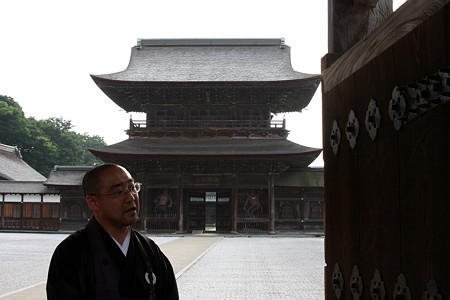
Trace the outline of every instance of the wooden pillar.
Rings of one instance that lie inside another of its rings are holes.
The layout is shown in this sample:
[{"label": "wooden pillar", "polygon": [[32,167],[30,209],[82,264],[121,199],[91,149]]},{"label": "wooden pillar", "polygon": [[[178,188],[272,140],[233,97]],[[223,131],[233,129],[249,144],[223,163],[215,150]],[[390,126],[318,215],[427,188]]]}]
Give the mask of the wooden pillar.
[{"label": "wooden pillar", "polygon": [[231,233],[237,233],[237,218],[238,198],[238,187],[237,176],[235,175],[233,175],[232,187],[232,217],[232,224]]},{"label": "wooden pillar", "polygon": [[20,229],[23,229],[24,225],[23,222],[24,224],[24,212],[23,214],[24,206],[24,194],[21,194],[20,211]]},{"label": "wooden pillar", "polygon": [[43,230],[43,225],[49,223],[46,221],[45,223],[43,219],[44,205],[44,194],[40,194],[41,198],[40,205],[40,212],[39,225],[39,229],[42,230]]},{"label": "wooden pillar", "polygon": [[274,234],[275,232],[275,207],[274,186],[274,177],[273,173],[269,173],[268,178],[268,188],[269,208],[269,220],[268,229],[270,234]]},{"label": "wooden pillar", "polygon": [[139,214],[140,222],[140,229],[143,230],[147,230],[147,224],[146,226],[147,216],[148,192],[148,189],[146,188],[147,184],[147,178],[145,173],[143,172],[137,172],[136,176],[137,176],[138,181],[142,183],[141,195],[140,196],[140,210]]},{"label": "wooden pillar", "polygon": [[0,228],[4,228],[4,213],[5,207],[4,203],[5,205],[4,197],[5,199],[5,194],[1,194],[2,196],[1,202],[2,208],[0,214],[1,212],[1,224]]},{"label": "wooden pillar", "polygon": [[142,221],[140,223],[141,230],[146,230],[147,228],[147,211],[148,195],[147,190],[148,189],[144,188],[141,193],[142,199],[145,201],[141,201],[141,205],[140,217]]},{"label": "wooden pillar", "polygon": [[179,218],[178,229],[178,233],[184,233],[184,201],[183,194],[184,196],[183,182],[183,178],[181,174],[178,177],[177,200],[178,198],[179,208],[178,212]]},{"label": "wooden pillar", "polygon": [[[60,231],[62,228],[62,222],[64,206],[63,195],[63,189],[61,188],[59,192],[59,199],[60,197],[59,206],[59,222],[58,227]],[[83,194],[83,200],[85,200],[84,193]],[[89,217],[88,220],[89,222]]]},{"label": "wooden pillar", "polygon": [[311,205],[310,207],[311,202],[306,200],[303,202],[305,203],[304,210],[304,220],[309,220],[310,218]]}]

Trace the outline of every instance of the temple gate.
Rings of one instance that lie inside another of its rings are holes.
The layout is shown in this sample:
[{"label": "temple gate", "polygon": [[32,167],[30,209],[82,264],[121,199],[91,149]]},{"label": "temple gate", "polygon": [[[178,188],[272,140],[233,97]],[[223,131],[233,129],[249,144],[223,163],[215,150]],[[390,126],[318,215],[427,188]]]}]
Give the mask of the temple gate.
[{"label": "temple gate", "polygon": [[[211,39],[177,40],[138,40],[138,44],[132,48],[130,63],[126,70],[112,74],[92,76],[97,85],[118,105],[128,112],[145,112],[145,120],[130,119],[129,140],[90,151],[105,162],[115,162],[126,166],[143,185],[140,228],[145,230],[187,232],[198,230],[275,232],[280,209],[283,204],[283,217],[296,218],[296,222],[284,222],[284,229],[303,229],[303,215],[286,212],[290,208],[276,199],[275,190],[280,191],[280,197],[288,189],[295,190],[294,202],[303,198],[303,189],[312,188],[298,181],[292,186],[286,186],[286,176],[290,174],[315,173],[308,167],[317,157],[322,150],[300,145],[289,141],[283,113],[300,111],[308,105],[318,86],[321,77],[294,71],[290,63],[290,49],[282,39]],[[315,199],[318,205],[322,211],[322,199]],[[312,224],[321,225],[321,220]]]}]

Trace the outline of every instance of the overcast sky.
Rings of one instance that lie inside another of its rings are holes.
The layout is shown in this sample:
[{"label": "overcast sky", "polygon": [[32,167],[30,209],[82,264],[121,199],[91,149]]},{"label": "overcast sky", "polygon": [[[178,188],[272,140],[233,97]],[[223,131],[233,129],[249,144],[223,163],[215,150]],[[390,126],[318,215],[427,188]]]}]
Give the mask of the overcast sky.
[{"label": "overcast sky", "polygon": [[[125,69],[128,64],[131,49],[139,38],[283,38],[290,48],[293,69],[302,73],[320,74],[320,60],[327,52],[327,0],[256,0],[198,1],[194,0],[156,1],[131,0],[127,1],[105,0],[52,1],[44,0],[0,1],[0,94],[9,96],[19,103],[27,116],[42,119],[57,117],[72,121],[75,131],[104,137],[108,144],[116,143],[128,138],[124,131],[128,128],[130,116],[113,103],[95,84],[89,75],[114,73]],[[288,139],[305,146],[322,148],[321,109],[321,92],[319,87],[308,108],[301,113],[287,114],[287,126],[290,131]],[[311,166],[324,166],[321,157]],[[394,8],[401,4],[405,0],[394,1]]]}]

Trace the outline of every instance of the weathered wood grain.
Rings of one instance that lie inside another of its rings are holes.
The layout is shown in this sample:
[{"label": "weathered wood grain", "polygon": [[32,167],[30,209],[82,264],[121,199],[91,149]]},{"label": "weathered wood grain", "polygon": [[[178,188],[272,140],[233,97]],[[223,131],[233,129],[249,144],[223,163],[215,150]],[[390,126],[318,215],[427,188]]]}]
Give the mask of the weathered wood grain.
[{"label": "weathered wood grain", "polygon": [[[389,116],[389,104],[394,86],[413,87],[421,79],[448,67],[450,62],[449,35],[450,6],[447,1],[428,1],[428,3],[447,3],[428,17],[410,28],[411,22],[404,22],[405,34],[375,56],[366,61],[353,71],[349,67],[347,76],[336,78],[335,84],[323,94],[323,122],[325,177],[325,194],[326,216],[325,221],[326,299],[335,299],[331,278],[334,265],[338,263],[345,279],[345,286],[341,299],[352,299],[350,281],[353,266],[357,266],[364,287],[361,299],[371,299],[370,286],[375,270],[379,269],[386,291],[386,299],[390,299],[399,275],[403,274],[413,299],[421,299],[431,278],[435,281],[442,296],[450,295],[450,287],[447,283],[450,276],[450,261],[447,256],[450,251],[450,225],[448,217],[450,213],[450,196],[448,175],[450,171],[450,101],[423,108],[418,112],[409,114],[410,118],[397,130]],[[365,127],[364,121],[369,102],[372,98],[376,100],[381,116],[381,122],[376,138],[372,139]],[[345,126],[350,110],[354,111],[361,125],[355,148],[350,148],[345,137]],[[329,137],[334,119],[340,123],[342,138],[338,153],[334,154],[330,146]],[[407,96],[407,108],[417,101],[415,97]]]},{"label": "weathered wood grain", "polygon": [[405,4],[387,18],[382,24],[372,31],[372,33],[355,45],[328,68],[323,71],[322,76],[322,87],[324,94],[376,57],[385,51],[443,7],[450,2],[450,0],[408,0]]}]

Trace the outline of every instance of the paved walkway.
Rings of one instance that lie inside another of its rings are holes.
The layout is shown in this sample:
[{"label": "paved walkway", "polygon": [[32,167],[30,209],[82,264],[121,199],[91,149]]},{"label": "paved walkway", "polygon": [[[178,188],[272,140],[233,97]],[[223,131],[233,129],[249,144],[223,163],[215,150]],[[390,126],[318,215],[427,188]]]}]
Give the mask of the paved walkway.
[{"label": "paved walkway", "polygon": [[[169,258],[174,268],[180,292],[180,299],[184,300],[193,299],[275,299],[304,299],[319,300],[323,299],[323,238],[308,238],[273,236],[254,236],[236,237],[200,234],[202,235],[189,235],[178,238],[160,245],[161,249]],[[0,300],[11,300],[46,299],[45,288],[45,282],[32,287],[1,297]]]}]

